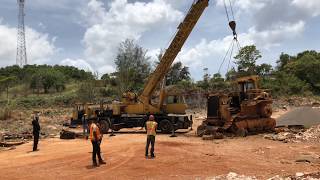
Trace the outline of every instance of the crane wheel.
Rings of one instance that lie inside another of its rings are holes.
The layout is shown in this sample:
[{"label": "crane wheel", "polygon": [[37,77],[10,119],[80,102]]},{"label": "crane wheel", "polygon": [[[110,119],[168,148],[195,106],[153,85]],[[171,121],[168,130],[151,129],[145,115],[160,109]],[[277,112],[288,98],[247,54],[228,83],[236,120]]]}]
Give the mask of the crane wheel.
[{"label": "crane wheel", "polygon": [[172,132],[173,125],[171,121],[170,123],[170,121],[165,119],[166,120],[162,120],[159,125],[160,127],[160,129],[162,133],[166,133],[167,134]]}]

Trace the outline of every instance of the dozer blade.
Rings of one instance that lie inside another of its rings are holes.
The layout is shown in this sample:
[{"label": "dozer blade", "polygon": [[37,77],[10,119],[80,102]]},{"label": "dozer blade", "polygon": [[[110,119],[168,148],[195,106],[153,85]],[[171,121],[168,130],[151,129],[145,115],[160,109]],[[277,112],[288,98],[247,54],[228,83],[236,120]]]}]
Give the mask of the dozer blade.
[{"label": "dozer blade", "polygon": [[270,131],[274,131],[274,129],[276,125],[276,123],[275,119],[271,118],[262,118],[258,119],[246,119],[236,122],[235,123],[236,129],[245,130],[246,130],[249,132],[257,132]]}]

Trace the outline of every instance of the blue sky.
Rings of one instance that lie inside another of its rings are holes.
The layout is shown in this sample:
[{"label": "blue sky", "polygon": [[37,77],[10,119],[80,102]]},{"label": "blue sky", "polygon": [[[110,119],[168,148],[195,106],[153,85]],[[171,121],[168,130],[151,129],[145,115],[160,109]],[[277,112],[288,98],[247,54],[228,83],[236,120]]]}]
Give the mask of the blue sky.
[{"label": "blue sky", "polygon": [[[118,44],[127,38],[131,38],[148,50],[148,55],[154,59],[159,50],[166,48],[178,25],[194,0],[57,0],[53,1],[43,0],[26,0],[27,51],[29,64],[54,64],[71,65],[102,74],[114,71],[114,58],[117,52]],[[269,63],[274,65],[281,52],[285,52],[293,55],[304,50],[320,50],[318,45],[319,39],[318,33],[320,26],[320,0],[230,0],[233,4],[238,27],[239,40],[241,45],[255,44],[262,53],[263,58],[257,63]],[[176,60],[181,61],[190,68],[191,74],[194,80],[198,80],[202,78],[204,68],[208,67],[210,75],[216,73],[232,39],[223,5],[223,0],[212,0]],[[15,65],[17,13],[17,4],[15,0],[3,0],[0,9],[0,66]],[[227,65],[223,65],[221,73],[226,73]]]}]

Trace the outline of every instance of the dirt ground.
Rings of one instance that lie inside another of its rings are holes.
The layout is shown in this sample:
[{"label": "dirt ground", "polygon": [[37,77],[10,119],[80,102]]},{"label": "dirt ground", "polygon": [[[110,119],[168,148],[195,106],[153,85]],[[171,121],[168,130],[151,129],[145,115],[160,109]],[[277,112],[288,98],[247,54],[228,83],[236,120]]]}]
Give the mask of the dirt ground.
[{"label": "dirt ground", "polygon": [[[70,140],[61,140],[57,138],[44,139],[40,141],[39,147],[41,151],[31,152],[32,146],[32,142],[17,147],[13,150],[0,152],[0,179],[112,179],[161,179],[165,180],[170,179],[212,179],[219,175],[225,175],[231,172],[234,172],[241,175],[254,176],[258,179],[267,179],[278,175],[283,176],[295,174],[299,172],[305,173],[320,172],[320,163],[299,163],[295,162],[301,155],[310,154],[315,154],[320,155],[320,144],[303,142],[299,143],[285,143],[264,139],[262,135],[257,135],[244,138],[238,138],[206,141],[194,136],[195,132],[180,132],[176,138],[171,138],[167,135],[159,134],[156,140],[156,159],[145,159],[144,154],[146,137],[143,131],[137,129],[133,131],[124,131],[117,133],[115,137],[110,137],[106,134],[101,145],[103,155],[107,163],[97,168],[92,168],[91,161],[91,153],[92,151],[90,141],[82,139]],[[280,110],[274,117],[278,117],[286,113]],[[196,122],[193,127],[200,123]]]}]

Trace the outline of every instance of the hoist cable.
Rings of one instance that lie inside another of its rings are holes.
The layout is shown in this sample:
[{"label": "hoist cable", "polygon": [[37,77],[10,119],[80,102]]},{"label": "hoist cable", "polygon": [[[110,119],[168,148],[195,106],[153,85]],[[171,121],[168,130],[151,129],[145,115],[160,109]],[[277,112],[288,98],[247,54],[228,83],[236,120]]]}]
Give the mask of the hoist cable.
[{"label": "hoist cable", "polygon": [[230,8],[232,15],[234,21],[235,21],[234,12],[233,11],[233,7],[231,1],[232,0],[229,0]]},{"label": "hoist cable", "polygon": [[227,73],[229,71],[230,63],[232,58],[234,47],[234,41],[233,39],[232,47],[229,59],[227,70]]},{"label": "hoist cable", "polygon": [[241,50],[241,46],[238,40],[239,39],[236,39],[238,50],[239,52]]},{"label": "hoist cable", "polygon": [[234,42],[233,40],[230,44],[230,45],[223,59],[222,63],[221,63],[219,68],[218,73],[220,73],[222,67],[229,53],[229,50],[230,52],[232,45],[233,47]]},{"label": "hoist cable", "polygon": [[224,2],[224,6],[227,17],[229,23],[230,21],[229,15],[227,7],[225,0],[222,2]]}]

